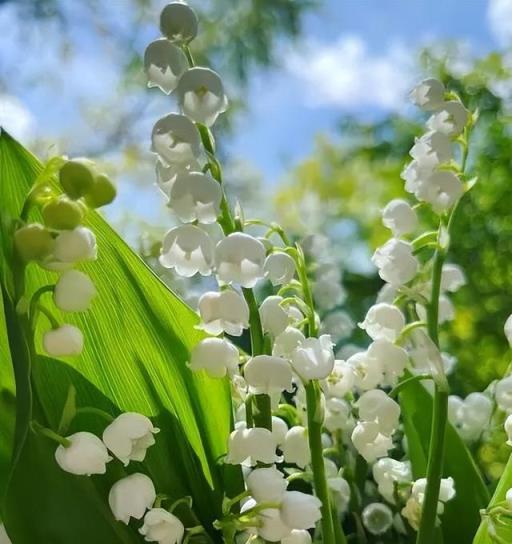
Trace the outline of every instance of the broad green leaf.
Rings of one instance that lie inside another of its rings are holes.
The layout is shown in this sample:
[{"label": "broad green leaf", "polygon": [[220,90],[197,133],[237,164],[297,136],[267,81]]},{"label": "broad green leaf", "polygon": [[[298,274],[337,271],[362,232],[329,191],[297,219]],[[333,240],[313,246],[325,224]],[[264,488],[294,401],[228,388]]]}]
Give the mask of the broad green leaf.
[{"label": "broad green leaf", "polygon": [[[456,496],[445,505],[445,513],[441,516],[442,526],[442,538],[445,544],[471,544],[480,521],[480,509],[485,507],[489,499],[488,492],[481,475],[469,451],[453,427],[448,424],[446,436],[446,447],[444,467],[444,477],[454,477],[455,482]],[[414,478],[425,477],[432,412],[432,397],[421,383],[411,383],[400,394],[401,413],[404,421],[404,428],[407,439]]]},{"label": "broad green leaf", "polygon": [[[239,473],[224,474],[218,461],[225,452],[232,416],[228,384],[222,381],[210,379],[202,373],[191,373],[186,365],[190,350],[203,336],[196,328],[197,316],[165,286],[126,245],[97,213],[89,213],[86,223],[97,235],[99,259],[80,268],[93,278],[98,292],[92,310],[84,314],[62,314],[55,310],[54,315],[60,320],[75,324],[85,332],[86,348],[79,358],[57,361],[36,355],[31,358],[35,418],[43,418],[42,423],[57,428],[70,384],[76,386],[78,407],[98,406],[114,414],[124,411],[137,411],[150,416],[162,430],[144,465],[157,484],[157,492],[176,498],[185,495],[193,496],[195,512],[203,523],[208,524],[218,516],[224,485],[239,486]],[[113,462],[106,477],[95,477],[85,482],[53,469],[52,444],[42,444],[42,439],[20,429],[16,436],[21,458],[11,476],[6,503],[6,526],[15,544],[48,541],[37,531],[50,524],[54,542],[76,542],[73,531],[73,511],[105,528],[103,534],[93,540],[100,544],[130,542],[107,511],[103,510],[108,485],[122,473],[119,463]],[[0,136],[0,207],[3,223],[18,217],[27,193],[42,167],[36,158],[4,132]],[[11,347],[18,342],[16,318],[12,305],[11,286],[4,261],[2,269],[6,310]],[[57,276],[30,264],[27,276],[27,291],[29,295],[42,285],[55,282]],[[71,430],[93,430],[99,434],[106,423],[94,416],[79,416]],[[18,412],[22,414],[29,408],[29,382],[21,380],[17,387]],[[59,519],[43,519],[46,511],[39,512],[35,506],[52,500],[59,503]],[[41,353],[41,334],[49,325],[40,317],[36,334],[36,352]],[[35,490],[34,511],[28,516],[22,500]],[[9,237],[4,227],[2,248],[9,247]],[[55,486],[45,485],[44,474],[51,474]],[[47,294],[41,299],[51,308],[51,295]],[[140,539],[135,530],[129,529],[130,538]],[[142,470],[134,462],[129,471]],[[17,365],[24,359],[12,356]],[[30,219],[39,220],[35,212]]]}]

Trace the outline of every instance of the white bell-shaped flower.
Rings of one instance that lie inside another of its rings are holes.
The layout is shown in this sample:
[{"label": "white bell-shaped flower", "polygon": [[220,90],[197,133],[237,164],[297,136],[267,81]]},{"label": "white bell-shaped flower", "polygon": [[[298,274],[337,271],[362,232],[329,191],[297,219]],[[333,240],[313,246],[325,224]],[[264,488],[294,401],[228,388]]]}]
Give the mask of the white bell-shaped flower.
[{"label": "white bell-shaped flower", "polygon": [[278,252],[276,253],[272,253],[265,259],[264,268],[265,276],[270,280],[273,286],[283,285],[289,283],[293,278],[295,274],[295,261],[287,253]]},{"label": "white bell-shaped flower", "polygon": [[422,184],[433,174],[435,166],[431,157],[427,156],[423,156],[419,159],[415,159],[405,166],[401,173],[401,177],[405,182],[404,188],[408,192],[416,195],[418,192]]},{"label": "white bell-shaped flower", "polygon": [[[282,521],[279,509],[275,508],[269,508],[261,511],[256,515],[257,525],[256,534],[262,539],[269,542],[282,542],[282,539],[289,535],[291,533],[291,529]],[[241,513],[245,513],[257,506],[257,502],[252,498],[250,498],[241,506]]]},{"label": "white bell-shaped flower", "polygon": [[229,438],[228,453],[224,461],[229,464],[240,464],[249,459],[253,463],[260,462],[266,464],[273,464],[279,460],[275,453],[277,446],[276,439],[272,433],[268,429],[256,427],[256,428],[245,429],[241,428],[232,432]]},{"label": "white bell-shaped flower", "polygon": [[288,463],[293,463],[303,469],[311,462],[311,455],[308,441],[307,430],[302,426],[294,426],[289,429],[286,435],[282,449],[285,461]]},{"label": "white bell-shaped flower", "polygon": [[258,502],[280,502],[288,486],[288,482],[284,476],[285,475],[273,466],[272,467],[258,468],[252,471],[246,479],[247,488],[250,492],[251,496]]},{"label": "white bell-shaped flower", "polygon": [[379,385],[383,380],[384,376],[382,367],[380,361],[369,356],[367,350],[362,352],[357,352],[348,358],[347,363],[352,369],[354,376],[354,383],[357,388],[364,391],[373,389]]},{"label": "white bell-shaped flower", "polygon": [[221,113],[225,112],[228,106],[228,100],[225,94],[222,81],[219,75],[211,69],[202,67],[193,67],[186,71],[181,78],[176,89],[179,104],[183,112],[191,119],[195,122],[208,126],[213,125],[217,118]]},{"label": "white bell-shaped flower", "polygon": [[415,194],[418,199],[430,203],[435,213],[441,213],[451,208],[462,195],[464,190],[461,180],[456,174],[450,171],[443,170],[434,172],[431,176],[426,179],[424,183],[420,183]]},{"label": "white bell-shaped flower", "polygon": [[239,356],[238,348],[226,339],[222,338],[207,338],[202,340],[192,349],[189,367],[194,371],[201,370],[205,370],[210,377],[215,378],[221,378],[228,374],[231,376],[238,372]]},{"label": "white bell-shaped flower", "polygon": [[240,336],[245,328],[246,330],[249,326],[249,309],[244,297],[237,292],[231,289],[227,289],[219,292],[208,292],[202,295],[199,300],[198,307],[202,322],[198,327],[212,335],[218,335],[224,332],[233,336]]},{"label": "white bell-shaped flower", "polygon": [[285,330],[276,337],[274,341],[272,353],[273,355],[290,359],[297,348],[302,345],[306,338],[300,330],[290,326],[288,326]]},{"label": "white bell-shaped flower", "polygon": [[322,310],[328,311],[344,303],[347,295],[345,288],[338,282],[330,281],[323,279],[319,280],[317,279],[313,284],[313,296],[317,307]]},{"label": "white bell-shaped flower", "polygon": [[379,535],[383,534],[389,530],[393,523],[393,513],[389,507],[383,503],[370,503],[364,508],[361,516],[362,522],[368,532],[374,535]]},{"label": "white bell-shaped flower", "polygon": [[382,434],[378,423],[371,421],[358,422],[352,433],[351,438],[353,445],[359,453],[368,463],[372,463],[379,458],[387,456],[388,452],[393,446],[392,440],[389,436]]},{"label": "white bell-shaped flower", "polygon": [[347,430],[353,427],[353,420],[351,416],[351,408],[347,401],[336,398],[331,398],[326,401],[324,421],[324,425],[327,430],[332,433],[339,430]]},{"label": "white bell-shaped flower", "polygon": [[152,508],[144,515],[144,524],[139,530],[140,534],[144,536],[146,541],[152,542],[156,542],[160,544],[181,544],[185,531],[185,527],[179,518],[162,508]]},{"label": "white bell-shaped flower", "polygon": [[504,332],[508,342],[511,347],[512,347],[512,313],[507,319],[504,325]]},{"label": "white bell-shaped flower", "polygon": [[307,338],[300,346],[296,348],[292,355],[291,362],[295,371],[303,380],[308,381],[314,379],[326,379],[333,370],[335,360],[333,350],[333,345],[329,335],[322,335],[318,338]]},{"label": "white bell-shaped flower", "polygon": [[411,463],[407,461],[403,462],[387,457],[378,460],[372,467],[373,477],[378,486],[378,490],[382,497],[392,504],[395,504],[395,483],[406,483],[412,481]]},{"label": "white bell-shaped flower", "polygon": [[264,394],[271,395],[277,393],[281,393],[284,391],[292,391],[292,370],[288,361],[284,358],[267,355],[258,355],[251,358],[246,364],[244,368],[244,376],[252,394]]},{"label": "white bell-shaped flower", "polygon": [[276,337],[282,333],[287,327],[290,320],[289,315],[285,308],[281,304],[283,297],[279,296],[268,296],[262,303],[259,308],[259,312],[262,326],[264,331],[269,333]]},{"label": "white bell-shaped flower", "polygon": [[334,366],[332,371],[326,379],[321,382],[322,389],[327,397],[331,397],[342,398],[350,392],[352,391],[355,383],[355,375],[352,366],[342,360],[335,360]]},{"label": "white bell-shaped flower", "polygon": [[395,199],[390,201],[382,211],[382,219],[384,226],[390,229],[396,238],[413,231],[417,228],[418,222],[416,213],[408,202],[402,199]]},{"label": "white bell-shaped flower", "polygon": [[403,374],[408,364],[409,358],[407,352],[402,348],[384,339],[373,341],[367,351],[368,358],[373,359],[377,365],[381,368],[384,375],[380,383],[384,386],[393,386],[397,384],[398,380]]},{"label": "white bell-shaped flower", "polygon": [[355,323],[348,313],[342,310],[338,310],[328,314],[322,321],[321,326],[321,332],[325,334],[329,334],[335,343],[348,337],[351,335],[355,327]]},{"label": "white bell-shaped flower", "polygon": [[53,252],[53,257],[46,266],[48,268],[58,270],[65,267],[66,264],[74,264],[80,262],[97,260],[97,252],[96,237],[90,229],[80,226],[72,230],[63,231],[56,237]]},{"label": "white bell-shaped flower", "polygon": [[426,111],[433,111],[438,109],[443,105],[444,101],[445,87],[439,80],[432,78],[428,78],[419,83],[410,93],[409,98],[415,105]]},{"label": "white bell-shaped flower", "polygon": [[281,418],[276,416],[272,416],[272,433],[276,440],[277,445],[280,447],[284,442],[286,435],[288,431],[288,426],[286,422]]},{"label": "white bell-shaped flower", "polygon": [[501,380],[496,384],[495,391],[495,397],[498,407],[502,410],[507,413],[512,413],[512,376],[507,376]]},{"label": "white bell-shaped flower", "polygon": [[504,424],[504,429],[506,433],[507,437],[507,442],[506,442],[508,446],[512,446],[512,414],[508,416],[507,417]]},{"label": "white bell-shaped flower", "polygon": [[93,434],[88,432],[78,432],[65,438],[71,443],[67,448],[60,444],[55,452],[55,458],[59,466],[65,471],[77,475],[105,474],[106,470],[106,464],[112,459],[108,454],[107,449],[101,440]]},{"label": "white bell-shaped flower", "polygon": [[140,519],[144,516],[145,512],[152,507],[156,497],[156,493],[154,485],[151,479],[143,473],[134,473],[114,483],[110,490],[108,499],[110,507],[115,519],[128,525],[130,518]]},{"label": "white bell-shaped flower", "polygon": [[193,9],[183,1],[179,0],[167,4],[163,9],[160,16],[160,29],[163,35],[169,40],[173,42],[183,43],[187,43],[196,37],[198,29],[198,19]]},{"label": "white bell-shaped flower", "polygon": [[196,220],[206,224],[215,222],[220,212],[220,206],[222,198],[222,190],[220,184],[209,175],[199,172],[182,171],[178,174],[170,192],[170,198],[168,206],[174,211],[179,219],[184,222],[191,222]]},{"label": "white bell-shaped flower", "polygon": [[449,263],[445,263],[442,268],[441,283],[441,290],[451,292],[456,292],[463,286],[467,283],[466,277],[461,267],[455,264]]},{"label": "white bell-shaped flower", "polygon": [[210,274],[213,261],[213,244],[211,239],[205,231],[194,225],[187,224],[178,226],[171,229],[165,235],[162,246],[161,253],[159,260],[161,265],[166,268],[174,268],[180,276],[190,277],[199,272],[201,275],[206,276]]},{"label": "white bell-shaped flower", "polygon": [[449,102],[444,102],[440,109],[433,114],[427,121],[427,127],[431,130],[440,132],[452,137],[454,137],[462,133],[469,119],[469,112],[460,101],[447,101]]},{"label": "white bell-shaped flower", "polygon": [[147,449],[155,443],[154,434],[158,433],[159,429],[154,427],[150,419],[141,414],[133,412],[127,412],[120,415],[111,423],[106,427],[103,433],[103,442],[112,453],[126,466],[132,461],[137,461],[142,462],[145,458]]},{"label": "white bell-shaped flower", "polygon": [[[451,321],[455,319],[455,307],[453,303],[450,298],[443,294],[440,294],[438,302],[438,323],[440,324]],[[427,321],[427,311],[425,307],[417,302],[416,309],[419,319],[423,321]]]},{"label": "white bell-shaped flower", "polygon": [[293,529],[289,535],[281,539],[281,544],[311,544],[312,540],[310,534],[307,530],[301,530]]},{"label": "white bell-shaped flower", "polygon": [[493,403],[491,399],[482,393],[475,392],[468,395],[464,400],[457,396],[451,394],[448,400],[448,416],[450,421],[456,428],[461,437],[466,441],[471,442],[479,439],[482,433],[488,428],[493,409]]},{"label": "white bell-shaped flower", "polygon": [[186,57],[182,50],[165,39],[159,39],[150,43],[147,47],[144,54],[144,68],[148,81],[148,87],[157,87],[167,94],[171,93],[176,87],[180,78],[187,68],[188,65]]},{"label": "white bell-shaped flower", "polygon": [[173,186],[179,173],[186,172],[196,172],[202,169],[197,161],[193,161],[189,164],[179,164],[181,163],[168,164],[162,161],[158,156],[155,169],[157,185],[165,197],[170,198],[170,193]]},{"label": "white bell-shaped flower", "polygon": [[391,305],[398,294],[398,288],[387,283],[383,285],[378,294],[376,300],[377,303],[385,302]]},{"label": "white bell-shaped flower", "polygon": [[393,305],[385,303],[379,303],[370,307],[363,322],[358,325],[374,340],[378,340],[383,339],[391,342],[395,342],[405,325],[405,317],[399,308]]},{"label": "white bell-shaped flower", "polygon": [[415,140],[415,144],[410,151],[410,155],[421,163],[426,166],[428,163],[433,168],[439,165],[439,164],[449,162],[452,158],[452,144],[450,139],[445,133],[434,131],[430,131]]},{"label": "white bell-shaped flower", "polygon": [[397,427],[399,422],[400,412],[400,406],[381,389],[374,389],[364,392],[356,403],[359,413],[359,418],[364,421],[372,421],[377,423],[381,433],[388,435],[392,434]]},{"label": "white bell-shaped flower", "polygon": [[152,151],[158,154],[166,163],[186,166],[196,161],[200,155],[200,136],[198,130],[192,121],[183,115],[171,113],[157,121],[152,130]]},{"label": "white bell-shaped flower", "polygon": [[259,240],[245,233],[237,232],[229,235],[218,243],[215,250],[215,258],[217,273],[219,280],[228,283],[235,283],[247,288],[252,288],[264,275],[263,269],[265,258],[265,247]]},{"label": "white bell-shaped flower", "polygon": [[[439,497],[439,501],[443,503],[447,502],[453,498],[454,498],[456,493],[454,483],[454,479],[451,477],[447,478],[442,478],[440,484]],[[411,495],[417,497],[420,503],[423,504],[424,496],[426,491],[427,483],[427,478],[420,478],[414,482],[411,491]]]},{"label": "white bell-shaped flower", "polygon": [[292,529],[299,529],[304,530],[314,528],[316,524],[321,518],[321,512],[320,510],[322,503],[317,497],[297,491],[287,491],[284,495],[280,509],[282,519],[285,524]]},{"label": "white bell-shaped flower", "polygon": [[83,350],[84,338],[80,329],[72,325],[64,324],[64,325],[46,332],[43,336],[43,347],[47,354],[54,357],[73,356],[79,356]]},{"label": "white bell-shaped flower", "polygon": [[88,310],[92,300],[96,294],[96,289],[89,276],[77,270],[72,270],[63,271],[56,283],[53,296],[55,305],[61,310],[67,312],[80,312]]},{"label": "white bell-shaped flower", "polygon": [[413,254],[411,244],[403,240],[393,238],[377,249],[372,257],[372,261],[378,269],[380,277],[385,281],[396,287],[406,284],[413,279],[417,272],[419,265],[417,258]]}]

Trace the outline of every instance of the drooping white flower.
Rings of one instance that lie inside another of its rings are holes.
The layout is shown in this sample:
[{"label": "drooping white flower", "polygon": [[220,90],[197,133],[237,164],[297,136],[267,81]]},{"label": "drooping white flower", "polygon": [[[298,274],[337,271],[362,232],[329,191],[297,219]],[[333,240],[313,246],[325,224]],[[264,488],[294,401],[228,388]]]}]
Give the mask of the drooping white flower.
[{"label": "drooping white flower", "polygon": [[288,431],[288,426],[286,422],[281,418],[276,416],[272,416],[272,433],[276,440],[277,445],[280,447],[284,442],[286,435]]},{"label": "drooping white flower", "polygon": [[285,390],[292,391],[292,370],[288,361],[284,358],[267,355],[258,355],[251,358],[246,364],[244,368],[244,376],[247,383],[250,387],[251,392],[255,394],[268,394],[281,393]]},{"label": "drooping white flower", "polygon": [[146,455],[147,449],[155,443],[154,434],[158,433],[159,429],[154,427],[150,419],[141,414],[133,412],[127,412],[120,415],[111,423],[105,428],[102,438],[104,443],[111,452],[126,466],[132,461],[143,461]]},{"label": "drooping white flower", "polygon": [[378,458],[387,456],[388,452],[393,446],[392,439],[388,436],[380,432],[379,423],[372,421],[358,422],[352,433],[351,438],[353,445],[359,453],[368,463],[372,463]]},{"label": "drooping white flower", "polygon": [[350,336],[356,325],[348,313],[342,310],[338,310],[328,314],[322,321],[321,326],[321,332],[325,334],[329,334],[334,341],[337,342]]},{"label": "drooping white flower", "polygon": [[138,531],[144,536],[146,541],[153,542],[157,542],[160,544],[181,544],[185,531],[185,527],[179,518],[162,508],[152,508],[144,515],[144,524]]},{"label": "drooping white flower", "polygon": [[213,179],[210,175],[199,172],[193,172],[185,170],[178,173],[174,183],[170,191],[170,199],[168,205],[176,214],[179,219],[184,222],[191,222],[196,220],[203,224],[215,223],[220,212],[220,206],[222,198],[222,190],[219,183]]},{"label": "drooping white flower", "polygon": [[319,309],[328,311],[344,303],[346,299],[347,294],[345,289],[341,283],[317,278],[313,284],[313,294],[316,305]]},{"label": "drooping white flower", "polygon": [[221,78],[216,72],[208,68],[200,67],[194,67],[187,70],[182,76],[179,81],[176,91],[180,107],[185,114],[195,122],[209,126],[213,125],[217,118],[221,113],[225,112],[228,106],[228,101]]},{"label": "drooping white flower", "polygon": [[292,530],[290,534],[282,539],[281,540],[281,544],[311,544],[312,542],[310,534],[307,530]]},{"label": "drooping white flower", "polygon": [[270,280],[273,286],[283,285],[288,283],[293,279],[295,272],[295,261],[287,253],[278,252],[276,253],[272,253],[265,259],[264,268],[265,276]]},{"label": "drooping white flower", "polygon": [[54,357],[73,356],[80,355],[83,349],[84,340],[83,335],[80,329],[72,325],[64,324],[64,325],[46,332],[43,336],[43,346],[47,354]]},{"label": "drooping white flower", "polygon": [[264,275],[263,269],[265,258],[265,247],[259,240],[245,233],[237,232],[229,235],[218,243],[215,250],[215,258],[217,273],[219,280],[228,283],[235,283],[247,288],[252,288]]},{"label": "drooping white flower", "polygon": [[384,302],[392,304],[397,295],[398,290],[396,286],[393,286],[387,283],[385,283],[380,290],[377,296],[376,302],[379,303]]},{"label": "drooping white flower", "polygon": [[186,277],[190,277],[199,272],[201,275],[206,276],[210,274],[213,261],[213,244],[211,239],[205,231],[194,225],[187,224],[178,226],[171,229],[165,235],[162,246],[161,253],[159,260],[161,265],[166,268],[174,268],[179,275]]},{"label": "drooping white flower", "polygon": [[393,513],[389,507],[383,503],[370,503],[364,508],[361,516],[363,524],[367,531],[374,535],[379,535],[383,534],[389,530],[393,523]]},{"label": "drooping white flower", "polygon": [[450,292],[454,292],[458,291],[460,287],[464,286],[467,282],[464,272],[461,267],[455,264],[449,263],[445,263],[442,268],[441,283],[441,290]]},{"label": "drooping white flower", "polygon": [[512,415],[508,415],[506,419],[504,425],[504,429],[507,435],[507,445],[512,446]]},{"label": "drooping white flower", "polygon": [[419,83],[410,93],[409,97],[414,104],[426,111],[433,111],[438,109],[443,105],[445,90],[444,85],[439,80],[432,78],[428,78]]},{"label": "drooping white flower", "polygon": [[254,469],[249,475],[246,480],[247,488],[250,492],[251,496],[258,502],[281,502],[288,485],[288,483],[283,473],[277,470],[275,466],[260,468]]},{"label": "drooping white flower", "polygon": [[240,464],[250,459],[252,463],[261,462],[267,464],[273,464],[279,460],[275,453],[277,446],[276,439],[272,433],[268,429],[256,427],[248,429],[239,428],[232,432],[229,438],[228,453],[224,461],[229,464]]},{"label": "drooping white flower", "polygon": [[512,413],[512,376],[508,376],[500,380],[496,385],[495,392],[495,396],[496,402],[499,408],[505,412]]},{"label": "drooping white flower", "polygon": [[395,504],[395,483],[406,483],[411,481],[412,475],[410,462],[407,461],[403,462],[387,457],[378,460],[372,467],[373,477],[378,486],[379,493],[391,504]]},{"label": "drooping white flower", "polygon": [[331,398],[326,401],[325,410],[324,425],[327,430],[332,433],[338,430],[347,430],[353,427],[353,420],[351,416],[351,408],[347,401],[336,398]]},{"label": "drooping white flower", "polygon": [[232,289],[226,289],[219,292],[209,292],[205,293],[200,297],[198,305],[199,312],[202,320],[199,327],[211,335],[218,335],[224,332],[233,336],[240,336],[245,328],[246,330],[249,326],[249,309],[244,297]]},{"label": "drooping white flower", "polygon": [[[453,303],[450,298],[443,294],[440,294],[438,301],[438,323],[441,324],[446,322],[451,321],[455,318],[455,307]],[[423,321],[427,321],[427,311],[425,307],[417,302],[416,306],[416,310],[419,318]]]},{"label": "drooping white flower", "polygon": [[311,462],[311,455],[308,440],[307,431],[303,426],[292,426],[289,430],[286,435],[282,449],[285,461],[288,463],[293,463],[303,469]]},{"label": "drooping white flower", "polygon": [[200,157],[200,136],[196,127],[192,121],[183,115],[171,113],[157,121],[152,130],[152,151],[156,153],[166,162],[170,164],[179,164],[185,166],[194,162]]},{"label": "drooping white flower", "polygon": [[383,280],[397,287],[407,283],[414,278],[417,272],[419,265],[417,258],[413,254],[411,244],[403,240],[392,238],[382,246],[375,251],[372,257],[372,261],[378,269],[379,275]]},{"label": "drooping white flower", "polygon": [[226,374],[233,375],[238,372],[239,356],[238,348],[226,339],[222,338],[207,338],[202,340],[192,349],[189,367],[194,371],[201,370],[205,370],[210,377],[215,378],[223,378]]},{"label": "drooping white flower", "polygon": [[421,186],[434,172],[434,165],[432,159],[427,156],[420,159],[422,160],[415,159],[405,166],[401,173],[401,177],[405,182],[404,188],[408,192],[416,195],[418,192]]},{"label": "drooping white flower", "polygon": [[322,389],[327,397],[331,397],[342,398],[353,389],[355,382],[355,377],[353,367],[343,360],[335,360],[334,366],[332,371],[326,379],[321,382]]},{"label": "drooping white flower", "polygon": [[385,303],[379,303],[372,306],[368,311],[363,322],[358,325],[374,340],[378,340],[383,339],[392,342],[396,341],[401,331],[405,325],[405,317],[399,308],[393,305]]},{"label": "drooping white flower", "polygon": [[420,163],[425,166],[436,167],[440,164],[450,161],[452,157],[452,145],[451,141],[447,135],[441,132],[435,131],[430,131],[415,140],[415,144],[410,151],[410,155]]},{"label": "drooping white flower", "polygon": [[430,203],[435,213],[441,213],[451,208],[462,195],[464,190],[461,180],[454,172],[442,170],[433,173],[423,182],[419,184],[415,194],[418,199]]},{"label": "drooping white flower", "polygon": [[379,385],[384,379],[383,369],[379,360],[368,356],[368,351],[364,351],[362,352],[357,352],[348,358],[347,363],[353,370],[355,386],[363,391],[373,389]]},{"label": "drooping white flower", "polygon": [[448,414],[450,422],[455,426],[458,432],[463,439],[469,442],[478,440],[483,432],[488,428],[493,409],[493,403],[489,397],[479,392],[470,393],[464,400],[451,394],[448,400]]},{"label": "drooping white flower", "polygon": [[80,226],[72,230],[63,231],[56,237],[53,252],[53,257],[47,265],[48,268],[59,269],[59,265],[97,260],[97,252],[96,237],[90,229]]},{"label": "drooping white flower", "polygon": [[386,386],[394,386],[406,368],[409,360],[407,353],[404,349],[384,339],[379,339],[371,343],[367,351],[367,357],[373,360],[382,370],[384,376],[380,384]]},{"label": "drooping white flower", "polygon": [[459,135],[464,129],[469,119],[469,112],[460,101],[448,101],[443,103],[440,109],[433,114],[427,121],[427,127],[431,130],[441,132],[451,137]]},{"label": "drooping white flower", "polygon": [[281,517],[284,523],[292,529],[302,529],[302,530],[314,528],[317,521],[321,518],[321,514],[320,510],[322,503],[317,497],[297,491],[287,491],[284,495],[280,509]]},{"label": "drooping white flower", "polygon": [[92,300],[96,294],[96,290],[94,285],[89,276],[77,270],[67,270],[61,274],[55,286],[54,295],[54,304],[61,310],[67,312],[80,312],[88,310]]},{"label": "drooping white flower", "polygon": [[137,519],[141,519],[147,510],[151,508],[156,498],[156,493],[154,485],[151,479],[143,473],[134,473],[117,481],[110,489],[108,500],[111,509],[115,519],[128,525],[131,517]]},{"label": "drooping white flower", "polygon": [[512,313],[507,319],[504,325],[504,332],[508,342],[511,347],[512,347]]},{"label": "drooping white flower", "polygon": [[[291,533],[291,529],[282,521],[279,509],[275,508],[268,508],[259,512],[256,517],[258,524],[256,531],[259,537],[270,542],[282,542],[282,539],[289,535]],[[241,510],[242,513],[247,513],[258,504],[256,502],[253,498],[250,498],[242,505]]]},{"label": "drooping white flower", "polygon": [[364,421],[376,422],[381,433],[389,435],[397,428],[400,415],[400,406],[381,389],[375,389],[364,392],[356,403],[359,411],[359,418]]},{"label": "drooping white flower", "polygon": [[306,338],[300,330],[290,326],[289,326],[275,338],[272,353],[275,356],[284,357],[290,359],[297,348],[302,345]]},{"label": "drooping white flower", "polygon": [[418,221],[416,213],[407,201],[400,199],[395,199],[390,201],[382,211],[382,219],[384,226],[390,229],[395,237],[399,237],[415,230],[418,224]]},{"label": "drooping white flower", "polygon": [[327,482],[329,489],[333,496],[333,504],[339,513],[344,513],[348,508],[351,495],[350,484],[341,476],[337,466],[332,460],[324,457],[324,463]]},{"label": "drooping white flower", "polygon": [[157,87],[167,94],[171,93],[176,87],[181,76],[185,71],[187,67],[187,60],[185,55],[182,50],[165,39],[159,39],[150,43],[147,47],[144,54],[144,68],[148,81],[148,87]]},{"label": "drooping white flower", "polygon": [[198,19],[193,9],[189,5],[179,0],[167,4],[163,9],[160,16],[160,29],[163,35],[172,42],[187,43],[196,37],[198,29]]},{"label": "drooping white flower", "polygon": [[105,474],[106,470],[106,464],[112,459],[108,454],[107,449],[101,440],[93,434],[88,432],[77,432],[65,438],[70,441],[70,445],[66,447],[59,445],[55,452],[55,459],[59,466],[65,471],[77,475]]},{"label": "drooping white flower", "polygon": [[291,362],[295,371],[303,380],[324,379],[332,372],[335,360],[333,350],[333,345],[329,335],[322,335],[318,338],[308,338],[298,346],[292,354]]},{"label": "drooping white flower", "polygon": [[182,172],[196,172],[202,170],[198,162],[194,161],[189,164],[182,164],[178,163],[174,164],[168,164],[162,161],[158,156],[155,169],[157,185],[165,197],[169,198],[171,190],[176,180],[178,174]]},{"label": "drooping white flower", "polygon": [[287,327],[290,320],[289,315],[285,308],[281,304],[283,297],[279,296],[268,296],[262,303],[259,308],[259,312],[262,326],[264,331],[269,333],[276,337],[282,333]]}]

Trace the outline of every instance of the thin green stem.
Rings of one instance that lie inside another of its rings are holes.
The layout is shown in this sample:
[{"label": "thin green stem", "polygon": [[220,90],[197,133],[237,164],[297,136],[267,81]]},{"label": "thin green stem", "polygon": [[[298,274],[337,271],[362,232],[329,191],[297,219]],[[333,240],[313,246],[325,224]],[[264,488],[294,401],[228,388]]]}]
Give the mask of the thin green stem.
[{"label": "thin green stem", "polygon": [[36,310],[33,315],[34,316],[31,320],[31,325],[33,328],[34,324],[35,316],[37,315],[37,311],[41,312],[47,318],[51,325],[53,329],[56,329],[60,327],[60,325],[56,318],[53,315],[50,310],[46,308],[46,307],[39,303],[36,306]]},{"label": "thin green stem", "polygon": [[420,374],[418,375],[412,376],[405,379],[399,383],[390,391],[389,396],[392,398],[396,397],[402,390],[402,389],[406,387],[412,383],[414,383],[425,380],[433,380],[432,376],[429,374]]},{"label": "thin green stem", "polygon": [[32,316],[36,314],[37,310],[37,306],[42,295],[49,292],[54,292],[55,288],[55,285],[45,285],[36,290],[32,296],[30,301],[29,310],[29,318],[31,319],[31,323],[33,326],[33,321]]},{"label": "thin green stem", "polygon": [[68,439],[62,436],[50,429],[43,426],[36,421],[32,421],[31,426],[34,432],[39,435],[44,436],[58,443],[66,448],[71,446],[71,441]]}]

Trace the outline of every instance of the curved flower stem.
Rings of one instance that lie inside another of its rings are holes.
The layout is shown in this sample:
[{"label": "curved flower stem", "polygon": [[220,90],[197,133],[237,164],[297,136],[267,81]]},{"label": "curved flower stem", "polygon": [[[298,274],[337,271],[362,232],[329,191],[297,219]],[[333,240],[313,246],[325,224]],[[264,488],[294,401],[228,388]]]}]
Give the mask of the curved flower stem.
[{"label": "curved flower stem", "polygon": [[34,420],[30,424],[32,429],[35,433],[48,438],[58,443],[67,449],[71,445],[71,441],[68,439],[62,436],[50,429],[43,426],[39,423]]},{"label": "curved flower stem", "polygon": [[388,396],[392,398],[396,397],[400,393],[402,389],[413,383],[426,380],[431,380],[433,379],[431,374],[420,374],[418,375],[410,376],[397,384],[389,393]]}]

